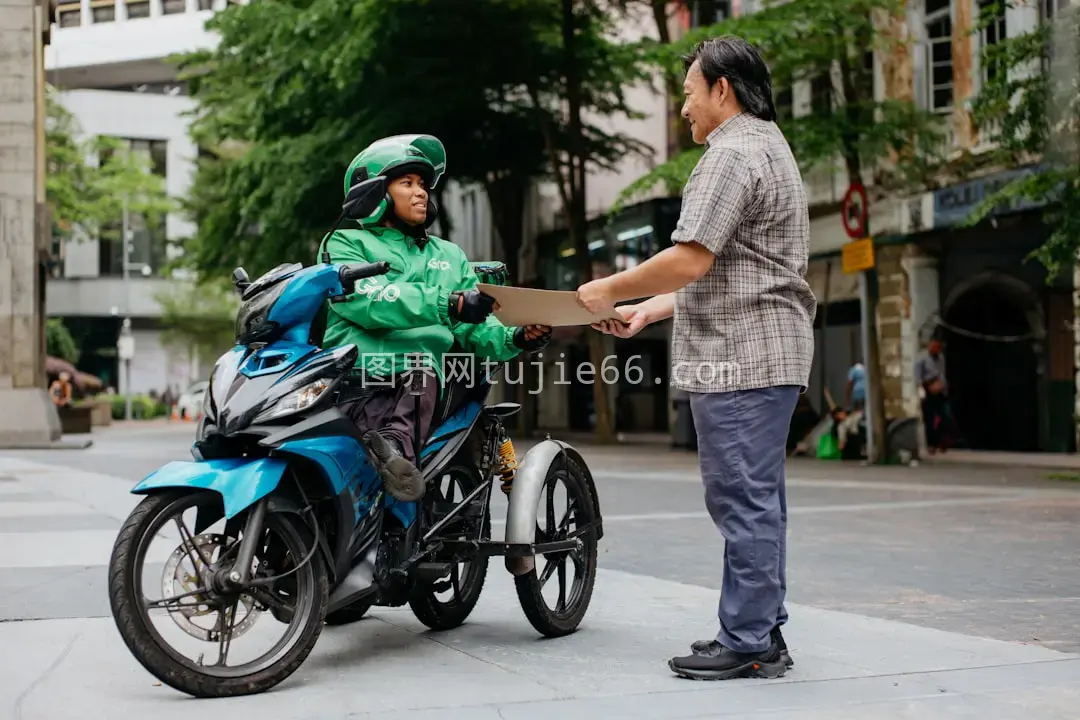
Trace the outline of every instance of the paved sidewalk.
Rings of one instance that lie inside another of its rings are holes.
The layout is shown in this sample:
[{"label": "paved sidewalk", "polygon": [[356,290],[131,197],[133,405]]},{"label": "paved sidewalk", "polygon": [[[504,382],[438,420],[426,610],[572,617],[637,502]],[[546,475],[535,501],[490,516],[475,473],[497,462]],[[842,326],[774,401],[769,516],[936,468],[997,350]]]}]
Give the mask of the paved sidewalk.
[{"label": "paved sidewalk", "polygon": [[[559,718],[709,718],[751,715],[764,720],[796,719],[991,718],[1009,720],[1076,718],[1080,707],[1080,656],[1029,645],[985,639],[800,605],[790,606],[791,622],[785,632],[797,665],[783,679],[696,683],[675,678],[665,666],[668,656],[685,653],[689,641],[713,634],[717,590],[602,569],[589,613],[578,634],[556,640],[541,640],[523,618],[509,576],[494,558],[482,600],[467,625],[446,633],[430,633],[405,609],[374,609],[370,618],[349,627],[327,628],[308,662],[289,680],[263,696],[194,704],[144,671],[123,646],[106,608],[105,565],[118,524],[138,499],[128,494],[129,480],[0,457],[0,578],[77,568],[84,573],[85,610],[69,618],[0,622],[0,719],[45,720],[138,717],[190,719],[194,714],[253,713],[276,720],[341,718],[523,720]],[[51,601],[48,580],[23,585],[20,593],[28,612]]]}]

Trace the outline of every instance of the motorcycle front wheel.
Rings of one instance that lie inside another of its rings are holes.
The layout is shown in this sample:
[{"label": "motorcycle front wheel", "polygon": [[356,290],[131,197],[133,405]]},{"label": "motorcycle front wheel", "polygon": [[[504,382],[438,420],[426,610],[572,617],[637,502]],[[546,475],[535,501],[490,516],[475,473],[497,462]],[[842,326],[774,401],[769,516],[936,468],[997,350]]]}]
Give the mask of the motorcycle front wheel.
[{"label": "motorcycle front wheel", "polygon": [[[309,558],[313,538],[304,523],[295,515],[267,512],[249,575],[257,583],[240,590],[226,590],[219,579],[233,568],[242,537],[244,515],[227,525],[222,516],[220,495],[206,491],[178,491],[148,496],[133,511],[119,532],[108,570],[112,615],[124,642],[141,665],[162,682],[182,692],[201,698],[238,696],[262,693],[287,679],[307,658],[321,633],[330,591],[325,565],[317,554]],[[262,653],[238,651],[243,659],[237,665],[228,665],[234,642],[246,634],[256,638],[270,634],[284,625],[284,635]],[[219,518],[224,530],[200,528],[206,518]],[[155,552],[152,543],[164,539],[164,549]],[[212,663],[205,662],[207,651],[218,658]],[[194,659],[186,653],[198,653]]]},{"label": "motorcycle front wheel", "polygon": [[536,566],[529,572],[514,578],[519,603],[531,625],[545,637],[561,637],[575,632],[584,618],[592,598],[598,562],[598,529],[592,525],[597,515],[585,473],[579,465],[565,454],[549,468],[538,506],[535,542],[539,544],[576,538],[580,541],[576,549],[535,555]]}]

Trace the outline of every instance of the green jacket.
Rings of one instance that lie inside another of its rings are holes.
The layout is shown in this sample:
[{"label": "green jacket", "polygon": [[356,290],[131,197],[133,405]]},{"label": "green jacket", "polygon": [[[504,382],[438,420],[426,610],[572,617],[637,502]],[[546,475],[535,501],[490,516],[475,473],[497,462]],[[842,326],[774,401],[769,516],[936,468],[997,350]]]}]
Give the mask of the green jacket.
[{"label": "green jacket", "polygon": [[335,231],[325,243],[332,263],[347,264],[387,261],[391,268],[388,274],[358,281],[355,293],[343,302],[329,303],[323,347],[355,344],[359,351],[356,367],[378,376],[386,376],[391,369],[395,375],[407,368],[410,354],[422,353],[436,372],[441,385],[443,378],[443,356],[457,343],[461,350],[474,354],[478,360],[509,361],[521,352],[512,342],[515,328],[505,327],[493,314],[482,324],[467,324],[451,320],[449,314],[449,293],[476,288],[477,278],[464,252],[456,245],[432,236],[422,250],[397,229],[381,227]]}]

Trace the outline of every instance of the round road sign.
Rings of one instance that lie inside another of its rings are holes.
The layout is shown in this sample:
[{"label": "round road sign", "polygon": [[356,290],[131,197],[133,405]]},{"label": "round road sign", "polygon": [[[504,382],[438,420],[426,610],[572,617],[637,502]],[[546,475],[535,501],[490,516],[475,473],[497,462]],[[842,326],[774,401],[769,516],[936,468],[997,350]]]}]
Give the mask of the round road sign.
[{"label": "round road sign", "polygon": [[847,234],[853,239],[859,239],[864,238],[867,226],[868,204],[866,192],[861,184],[851,184],[843,199],[841,211],[843,225]]}]

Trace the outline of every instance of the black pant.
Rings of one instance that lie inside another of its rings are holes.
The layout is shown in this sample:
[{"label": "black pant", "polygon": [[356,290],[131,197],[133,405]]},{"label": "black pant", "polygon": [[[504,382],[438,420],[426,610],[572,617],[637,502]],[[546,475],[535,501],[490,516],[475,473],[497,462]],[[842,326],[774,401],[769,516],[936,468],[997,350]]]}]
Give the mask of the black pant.
[{"label": "black pant", "polygon": [[[439,396],[439,384],[434,376],[418,372],[411,375],[396,376],[391,382],[368,379],[361,398],[341,404],[341,409],[356,425],[360,431],[377,430],[386,438],[397,441],[402,448],[404,457],[416,466],[420,448],[414,446],[414,430],[418,425],[421,445],[428,439],[435,407]],[[417,413],[416,398],[411,392],[413,387],[420,393],[419,414]]]},{"label": "black pant", "polygon": [[940,448],[949,436],[949,424],[948,401],[944,393],[927,393],[923,399],[922,408],[927,445],[936,448]]}]

